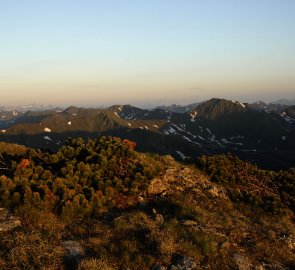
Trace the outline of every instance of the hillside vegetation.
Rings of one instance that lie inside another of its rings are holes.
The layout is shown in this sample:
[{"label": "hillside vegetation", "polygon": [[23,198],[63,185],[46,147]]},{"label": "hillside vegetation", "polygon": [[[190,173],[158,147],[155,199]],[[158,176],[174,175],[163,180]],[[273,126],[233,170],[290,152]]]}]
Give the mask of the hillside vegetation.
[{"label": "hillside vegetation", "polygon": [[254,207],[260,207],[271,212],[276,213],[285,209],[288,208],[294,211],[295,209],[295,169],[293,168],[288,170],[276,172],[267,170],[262,170],[248,162],[241,161],[239,158],[229,155],[218,155],[209,157],[203,156],[198,159],[197,166],[206,172],[210,177],[211,181],[216,182],[226,187],[228,193],[231,199],[236,202],[244,202],[253,206]]},{"label": "hillside vegetation", "polygon": [[194,159],[202,154],[211,155],[230,152],[242,159],[257,163],[261,168],[275,170],[287,169],[295,164],[295,120],[292,113],[293,108],[289,107],[282,110],[269,109],[261,103],[252,106],[236,101],[213,98],[202,103],[188,106],[184,111],[180,112],[169,111],[164,108],[150,109],[143,109],[128,105],[114,105],[108,108],[99,109],[70,107],[64,110],[32,111],[16,115],[13,120],[0,117],[0,141],[21,144],[32,148],[49,149],[55,152],[64,144],[68,137],[88,139],[95,139],[99,136],[113,136],[131,140],[136,142],[138,151],[147,153],[152,152],[161,155],[170,155],[177,160],[182,161],[189,159]]},{"label": "hillside vegetation", "polygon": [[[12,230],[0,232],[0,269],[167,269],[292,269],[295,265],[294,189],[295,185],[295,169],[276,172],[260,169],[231,155],[201,156],[195,165],[185,165],[175,162],[172,157],[136,153],[134,142],[113,137],[101,137],[94,140],[70,139],[55,153],[3,144],[0,159],[0,206],[0,229],[12,219],[12,214],[20,219],[22,225]],[[11,213],[8,219],[4,220],[2,213],[5,209]]]},{"label": "hillside vegetation", "polygon": [[15,208],[24,204],[31,204],[44,209],[44,204],[56,213],[63,215],[71,214],[72,215],[91,216],[95,217],[113,207],[126,207],[136,199],[136,195],[146,189],[149,182],[157,171],[157,167],[151,167],[145,159],[133,150],[135,144],[127,140],[122,141],[118,138],[102,137],[96,140],[89,140],[86,144],[81,138],[68,140],[62,148],[56,153],[52,154],[31,149],[24,155],[14,157],[4,154],[4,159],[7,164],[7,173],[1,176],[1,199],[4,206]]}]

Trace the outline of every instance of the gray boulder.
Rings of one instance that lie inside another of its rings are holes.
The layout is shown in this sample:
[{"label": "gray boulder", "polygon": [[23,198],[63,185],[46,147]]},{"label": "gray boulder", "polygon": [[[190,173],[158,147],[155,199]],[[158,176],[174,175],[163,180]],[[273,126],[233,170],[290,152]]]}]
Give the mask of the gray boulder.
[{"label": "gray boulder", "polygon": [[167,268],[170,270],[196,270],[197,268],[197,264],[194,259],[195,258],[180,255],[178,254],[174,254],[173,256],[171,265]]},{"label": "gray boulder", "polygon": [[65,251],[65,255],[64,257],[66,265],[71,269],[73,269],[77,266],[80,261],[80,260],[84,258],[85,254],[83,247],[77,242],[75,241],[70,240],[62,242],[62,246],[63,246]]}]

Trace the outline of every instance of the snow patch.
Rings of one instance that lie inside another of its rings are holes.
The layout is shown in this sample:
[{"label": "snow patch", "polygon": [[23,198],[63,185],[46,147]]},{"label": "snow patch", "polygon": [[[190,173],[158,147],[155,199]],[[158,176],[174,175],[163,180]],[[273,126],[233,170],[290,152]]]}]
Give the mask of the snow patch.
[{"label": "snow patch", "polygon": [[132,126],[131,123],[128,122],[128,125],[131,126]]},{"label": "snow patch", "polygon": [[145,128],[146,129],[148,130],[148,127],[146,125]]},{"label": "snow patch", "polygon": [[232,100],[233,103],[238,104],[242,107],[245,108],[247,107],[242,103],[243,102],[237,101]]},{"label": "snow patch", "polygon": [[182,160],[185,160],[187,158],[183,153],[178,150],[178,151],[175,152],[180,156]]},{"label": "snow patch", "polygon": [[200,144],[193,141],[186,136],[184,134],[182,137],[186,140],[190,142],[191,143],[198,145],[200,145]]},{"label": "snow patch", "polygon": [[197,136],[198,138],[204,141],[206,140],[202,137],[203,136],[198,135]]},{"label": "snow patch", "polygon": [[243,108],[247,108],[246,107],[242,102],[238,102],[238,104],[240,104]]},{"label": "snow patch", "polygon": [[51,138],[48,136],[44,136],[44,139],[51,141]]},{"label": "snow patch", "polygon": [[171,133],[171,134],[176,132],[175,129],[174,129],[171,127],[170,126],[168,132]]},{"label": "snow patch", "polygon": [[4,132],[5,134],[6,130],[2,130],[1,130],[3,134]]},{"label": "snow patch", "polygon": [[186,131],[176,125],[172,123],[172,125],[179,131],[183,131],[181,132]]},{"label": "snow patch", "polygon": [[153,127],[158,128],[159,128],[157,125],[153,125]]},{"label": "snow patch", "polygon": [[226,138],[222,138],[221,141],[224,143],[228,143],[226,144],[230,143]]},{"label": "snow patch", "polygon": [[194,113],[190,113],[191,118],[191,122],[195,122],[195,118],[197,115],[197,111],[192,112]]},{"label": "snow patch", "polygon": [[71,125],[73,123],[70,121],[66,124]]},{"label": "snow patch", "polygon": [[195,140],[196,136],[195,135],[188,131],[186,133],[193,137]]},{"label": "snow patch", "polygon": [[246,137],[239,135],[237,136],[233,136],[229,139],[231,140],[236,139],[243,139]]},{"label": "snow patch", "polygon": [[194,142],[193,141],[184,135],[182,137],[186,140],[190,142]]},{"label": "snow patch", "polygon": [[284,116],[286,117],[284,118],[286,122],[287,120],[287,122],[292,124],[295,123],[295,119],[292,118],[288,116]]},{"label": "snow patch", "polygon": [[119,118],[121,117],[116,113],[118,112],[114,112],[115,115]]},{"label": "snow patch", "polygon": [[51,129],[47,127],[45,127],[44,130],[46,132],[51,132]]},{"label": "snow patch", "polygon": [[224,146],[216,139],[216,137],[213,133],[209,139],[211,142],[215,142],[216,143],[220,146]]}]

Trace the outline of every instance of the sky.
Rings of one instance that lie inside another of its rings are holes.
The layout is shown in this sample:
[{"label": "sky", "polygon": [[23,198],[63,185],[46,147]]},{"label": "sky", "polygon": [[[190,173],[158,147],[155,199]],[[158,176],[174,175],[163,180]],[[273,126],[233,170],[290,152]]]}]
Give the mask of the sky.
[{"label": "sky", "polygon": [[251,102],[257,100],[272,101],[282,98],[295,99],[295,0],[103,0],[0,0],[0,105],[12,105],[36,103],[47,104],[93,106],[117,104],[129,104],[147,106],[175,103],[186,104],[217,97]]}]

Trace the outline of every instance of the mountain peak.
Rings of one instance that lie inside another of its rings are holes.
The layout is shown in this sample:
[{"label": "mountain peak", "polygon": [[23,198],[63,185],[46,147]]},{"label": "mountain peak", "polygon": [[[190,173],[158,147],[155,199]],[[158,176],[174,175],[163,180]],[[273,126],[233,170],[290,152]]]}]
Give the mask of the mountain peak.
[{"label": "mountain peak", "polygon": [[246,110],[246,106],[242,102],[236,101],[232,101],[224,99],[213,98],[209,100],[204,102],[197,106],[195,110],[192,112],[197,113],[198,117],[202,117],[207,119],[214,120],[226,114],[234,113],[238,112],[242,112]]},{"label": "mountain peak", "polygon": [[69,107],[63,111],[64,113],[73,114],[77,114],[77,113],[79,110],[79,108],[74,106],[71,106]]}]

